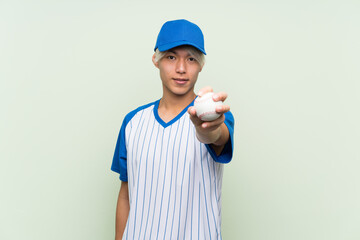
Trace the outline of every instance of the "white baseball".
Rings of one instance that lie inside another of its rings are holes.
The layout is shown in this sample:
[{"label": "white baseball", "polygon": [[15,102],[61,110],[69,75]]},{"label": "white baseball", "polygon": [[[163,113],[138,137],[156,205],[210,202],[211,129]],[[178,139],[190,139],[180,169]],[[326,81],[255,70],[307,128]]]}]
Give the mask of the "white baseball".
[{"label": "white baseball", "polygon": [[194,108],[195,106],[197,116],[203,121],[212,121],[216,119],[221,115],[217,113],[216,112],[216,106],[224,105],[222,101],[218,101],[216,102],[212,99],[213,93],[214,92],[209,92],[200,97],[196,98],[195,102],[194,103]]}]

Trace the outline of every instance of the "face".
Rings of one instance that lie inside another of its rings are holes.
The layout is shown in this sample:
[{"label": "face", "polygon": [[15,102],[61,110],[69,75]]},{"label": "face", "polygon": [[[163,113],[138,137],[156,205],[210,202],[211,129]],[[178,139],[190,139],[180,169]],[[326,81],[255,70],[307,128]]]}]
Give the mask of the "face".
[{"label": "face", "polygon": [[183,96],[191,94],[194,94],[194,87],[198,77],[199,72],[201,72],[202,68],[198,62],[187,50],[180,46],[169,50],[164,57],[157,62],[155,62],[155,55],[153,56],[153,60],[154,64],[160,71],[160,77],[162,81],[163,87],[163,92],[164,96],[169,95]]}]

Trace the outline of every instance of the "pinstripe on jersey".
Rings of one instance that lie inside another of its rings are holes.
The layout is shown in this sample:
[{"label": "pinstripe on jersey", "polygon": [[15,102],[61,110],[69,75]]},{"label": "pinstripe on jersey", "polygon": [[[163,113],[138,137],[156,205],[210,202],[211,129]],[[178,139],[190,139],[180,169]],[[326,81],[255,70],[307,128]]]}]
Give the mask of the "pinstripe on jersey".
[{"label": "pinstripe on jersey", "polygon": [[225,114],[225,121],[230,133],[230,140],[226,145],[221,155],[217,156],[209,145],[204,144],[198,141],[195,134],[195,129],[187,113],[187,108],[193,105],[193,102],[175,118],[166,124],[157,114],[159,100],[143,106],[131,112],[125,117],[119,134],[111,169],[120,174],[121,181],[128,181],[129,190],[130,210],[123,239],[221,239],[221,190],[223,170],[223,163],[231,161],[233,149],[233,133],[234,119],[230,112]]}]

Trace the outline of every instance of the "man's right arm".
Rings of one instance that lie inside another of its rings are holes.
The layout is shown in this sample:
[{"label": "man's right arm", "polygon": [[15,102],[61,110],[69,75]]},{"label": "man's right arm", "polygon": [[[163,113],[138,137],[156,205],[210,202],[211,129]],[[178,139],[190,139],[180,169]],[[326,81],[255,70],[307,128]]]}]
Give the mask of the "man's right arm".
[{"label": "man's right arm", "polygon": [[129,202],[128,187],[128,182],[126,182],[122,181],[119,193],[117,205],[116,214],[116,231],[115,240],[121,240],[125,229],[130,208]]}]

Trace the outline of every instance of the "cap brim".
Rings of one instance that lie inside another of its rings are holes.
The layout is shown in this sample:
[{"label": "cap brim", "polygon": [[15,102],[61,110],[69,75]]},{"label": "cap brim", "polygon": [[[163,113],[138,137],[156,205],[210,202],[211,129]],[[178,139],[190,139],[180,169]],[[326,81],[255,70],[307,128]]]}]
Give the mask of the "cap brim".
[{"label": "cap brim", "polygon": [[[159,46],[158,47],[159,51],[166,51],[173,48],[184,45],[188,45],[192,46],[196,48],[204,54],[206,55],[206,54],[205,50],[201,48],[195,44],[185,41],[177,41],[179,42],[174,42],[166,44]],[[155,49],[156,51],[156,48]]]}]

